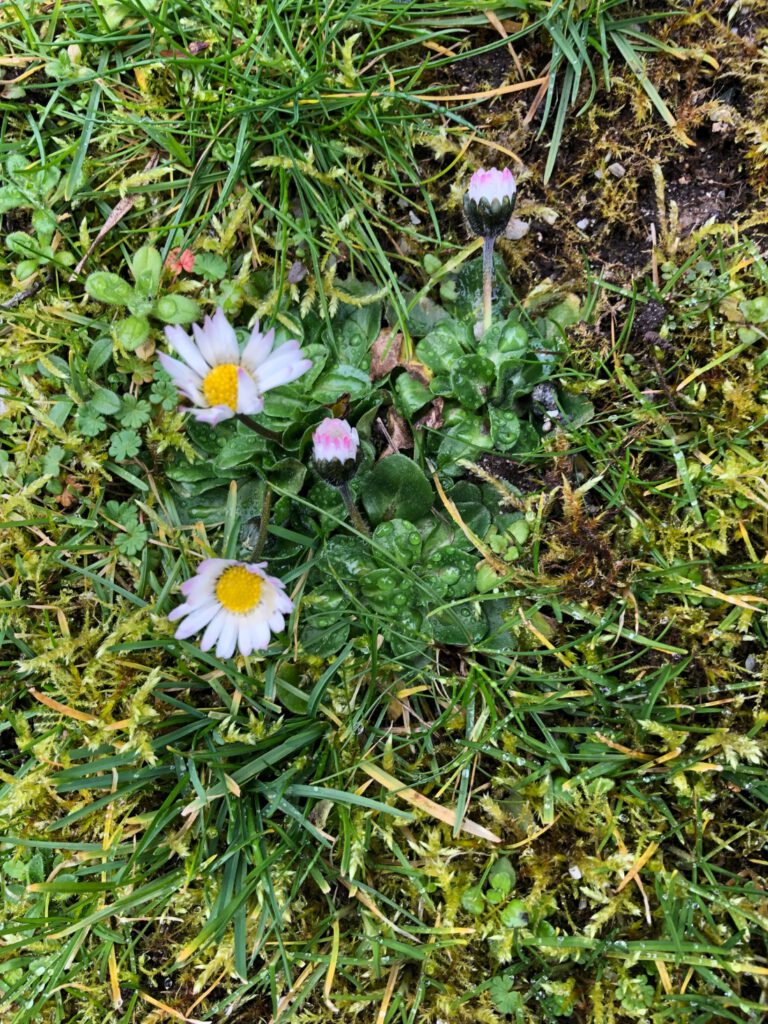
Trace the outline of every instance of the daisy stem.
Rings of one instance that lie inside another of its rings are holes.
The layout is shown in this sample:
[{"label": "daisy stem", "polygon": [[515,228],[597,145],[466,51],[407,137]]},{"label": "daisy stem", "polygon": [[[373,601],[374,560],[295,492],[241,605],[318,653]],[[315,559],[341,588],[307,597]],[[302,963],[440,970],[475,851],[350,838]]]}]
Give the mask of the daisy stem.
[{"label": "daisy stem", "polygon": [[282,435],[276,432],[262,426],[245,414],[241,413],[237,413],[236,418],[250,429],[265,439],[276,442],[282,445]]},{"label": "daisy stem", "polygon": [[339,491],[342,497],[351,521],[354,526],[359,532],[365,536],[370,536],[370,530],[368,526],[357,508],[347,483],[343,482],[339,487]]},{"label": "daisy stem", "polygon": [[272,489],[266,482],[262,503],[259,531],[257,537],[254,552],[254,559],[258,559],[262,552],[267,539],[272,497]]},{"label": "daisy stem", "polygon": [[494,237],[484,237],[483,250],[483,329],[486,333],[491,328],[492,314],[493,263]]}]

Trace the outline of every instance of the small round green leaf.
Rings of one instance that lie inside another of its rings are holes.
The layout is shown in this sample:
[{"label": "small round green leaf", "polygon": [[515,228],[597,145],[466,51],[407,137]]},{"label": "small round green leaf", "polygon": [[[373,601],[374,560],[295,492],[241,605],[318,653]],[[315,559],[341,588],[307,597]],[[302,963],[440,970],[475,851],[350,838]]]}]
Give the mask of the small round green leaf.
[{"label": "small round green leaf", "polygon": [[397,379],[395,385],[398,407],[403,414],[410,417],[432,399],[432,393],[422,382],[412,377],[407,373],[402,373]]},{"label": "small round green leaf", "polygon": [[374,524],[397,518],[416,522],[428,512],[432,504],[432,488],[424,473],[414,461],[398,453],[378,462],[365,480],[362,490],[363,502],[367,513]]},{"label": "small round green leaf", "polygon": [[200,307],[196,301],[188,297],[174,294],[164,296],[156,301],[152,308],[152,313],[157,319],[170,324],[189,324],[199,319],[200,315]]},{"label": "small round green leaf", "polygon": [[450,377],[452,392],[464,408],[475,411],[485,404],[489,389],[495,378],[495,368],[492,361],[478,354],[463,357],[455,362],[452,368]]},{"label": "small round green leaf", "polygon": [[96,300],[108,305],[127,306],[134,300],[134,290],[129,284],[116,274],[105,272],[95,272],[87,278],[85,287],[89,295]]},{"label": "small round green leaf", "polygon": [[154,295],[159,286],[162,269],[162,258],[158,250],[152,246],[143,246],[135,254],[131,263],[131,267],[137,290],[142,296],[147,297]]},{"label": "small round green leaf", "polygon": [[466,890],[462,896],[461,903],[463,908],[470,913],[477,915],[483,912],[485,905],[485,900],[481,888],[477,885]]},{"label": "small round green leaf", "polygon": [[149,335],[150,326],[146,317],[132,315],[117,323],[114,327],[115,336],[122,346],[128,351],[134,351],[146,341]]},{"label": "small round green leaf", "polygon": [[418,560],[422,549],[422,538],[415,526],[411,523],[402,519],[392,519],[377,526],[373,534],[373,540],[384,551],[374,551],[375,560],[384,566],[389,565],[393,561],[400,565],[411,566]]},{"label": "small round green leaf", "polygon": [[495,448],[505,453],[516,444],[520,435],[521,426],[519,418],[513,411],[490,406],[488,411],[490,427],[490,434]]},{"label": "small round green leaf", "polygon": [[523,901],[518,899],[513,899],[504,907],[500,914],[501,923],[506,927],[511,928],[518,928],[527,926],[529,921],[529,917]]},{"label": "small round green leaf", "polygon": [[465,354],[464,344],[468,344],[467,329],[455,321],[446,321],[436,326],[417,346],[416,351],[417,358],[424,363],[435,373],[449,373],[453,364]]}]

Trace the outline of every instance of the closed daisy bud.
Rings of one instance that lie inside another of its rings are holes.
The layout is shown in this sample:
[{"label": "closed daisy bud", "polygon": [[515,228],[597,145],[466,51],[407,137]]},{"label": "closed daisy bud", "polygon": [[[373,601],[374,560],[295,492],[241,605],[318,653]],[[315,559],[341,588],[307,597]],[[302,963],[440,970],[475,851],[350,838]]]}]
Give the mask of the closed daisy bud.
[{"label": "closed daisy bud", "polygon": [[503,232],[509,221],[514,208],[516,195],[516,186],[514,177],[509,169],[491,168],[487,170],[480,169],[474,173],[464,197],[464,209],[471,228],[476,235],[488,238],[495,238]]},{"label": "closed daisy bud", "polygon": [[357,467],[359,451],[359,438],[357,430],[349,425],[347,421],[335,418],[326,418],[313,433],[313,459],[319,474],[326,480],[337,485],[351,477]]},{"label": "closed daisy bud", "polygon": [[263,411],[265,391],[293,382],[313,366],[304,356],[298,341],[290,340],[273,350],[275,335],[273,329],[262,335],[257,324],[241,354],[234,330],[220,308],[213,317],[206,317],[202,327],[193,324],[193,339],[180,326],[166,327],[166,338],[181,359],[176,359],[163,353],[159,354],[160,363],[170,375],[181,392],[193,405],[192,414],[199,421],[214,425],[237,414],[255,415]]},{"label": "closed daisy bud", "polygon": [[285,626],[285,618],[293,609],[293,603],[284,591],[284,583],[264,571],[266,563],[246,563],[228,559],[212,558],[199,563],[196,575],[180,586],[187,601],[173,610],[168,617],[170,621],[183,619],[175,633],[176,639],[186,639],[204,629],[200,645],[204,652],[216,645],[216,656],[222,659],[231,658],[236,649],[246,656],[257,650],[264,650],[269,646],[271,634],[281,632]]}]

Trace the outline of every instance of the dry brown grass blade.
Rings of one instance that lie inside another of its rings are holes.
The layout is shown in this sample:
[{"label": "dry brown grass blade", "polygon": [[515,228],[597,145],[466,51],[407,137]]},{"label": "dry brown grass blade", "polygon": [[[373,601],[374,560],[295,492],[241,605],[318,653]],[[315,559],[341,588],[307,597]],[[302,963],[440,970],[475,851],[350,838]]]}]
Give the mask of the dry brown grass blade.
[{"label": "dry brown grass blade", "polygon": [[659,843],[651,843],[640,857],[636,861],[616,888],[616,893],[621,892],[626,885],[635,878],[650,859],[659,847]]},{"label": "dry brown grass blade", "polygon": [[[361,761],[360,766],[369,776],[408,803],[448,825],[452,828],[456,828],[457,818],[455,810],[441,805],[406,786],[399,780],[371,762]],[[461,830],[492,843],[500,843],[501,839],[489,830],[467,818],[463,818],[460,825]]]},{"label": "dry brown grass blade", "polygon": [[[85,254],[73,270],[69,280],[75,280],[92,253],[102,239],[132,208],[139,197],[139,193],[134,193],[123,198],[117,203],[110,213]],[[159,159],[159,153],[153,153],[141,172],[146,173],[154,168]]]},{"label": "dry brown grass blade", "polygon": [[[493,10],[484,10],[485,16],[503,39],[508,40],[509,35],[503,24]],[[513,59],[518,76],[522,79],[524,72],[520,60],[511,42],[507,42],[507,49]]]},{"label": "dry brown grass blade", "polygon": [[456,506],[446,493],[439,479],[437,472],[432,468],[431,472],[433,481],[439,496],[444,506],[453,520],[459,527],[470,542],[496,572],[505,577],[510,574],[510,568],[508,564],[499,559],[495,555],[464,522]]}]

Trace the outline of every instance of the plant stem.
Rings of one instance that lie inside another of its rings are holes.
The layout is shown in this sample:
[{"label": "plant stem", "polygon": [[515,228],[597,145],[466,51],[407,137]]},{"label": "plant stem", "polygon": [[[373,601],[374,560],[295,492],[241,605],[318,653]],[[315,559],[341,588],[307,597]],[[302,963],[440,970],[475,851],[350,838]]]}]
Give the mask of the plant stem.
[{"label": "plant stem", "polygon": [[370,536],[370,530],[355,504],[347,483],[345,482],[339,485],[339,491],[342,497],[349,516],[352,523],[359,532],[365,536]]},{"label": "plant stem", "polygon": [[265,439],[276,442],[282,445],[282,434],[264,427],[255,421],[250,416],[241,413],[237,413],[236,418],[250,429]]},{"label": "plant stem", "polygon": [[493,236],[484,238],[483,249],[483,329],[486,333],[491,326],[492,316],[493,263],[493,252],[495,240]]},{"label": "plant stem", "polygon": [[262,552],[268,536],[269,519],[271,507],[272,491],[268,483],[265,483],[265,490],[263,495],[259,530],[254,550],[254,559],[258,559]]}]

